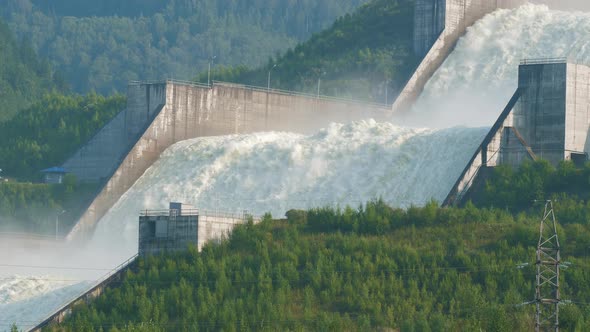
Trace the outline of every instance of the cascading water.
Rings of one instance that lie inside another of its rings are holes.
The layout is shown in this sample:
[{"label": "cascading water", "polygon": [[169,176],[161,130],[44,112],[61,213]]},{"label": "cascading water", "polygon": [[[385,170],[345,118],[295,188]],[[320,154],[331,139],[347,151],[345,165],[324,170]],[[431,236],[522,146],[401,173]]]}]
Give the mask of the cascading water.
[{"label": "cascading water", "polygon": [[546,6],[529,4],[513,10],[498,10],[486,16],[474,24],[458,42],[456,48],[428,82],[422,95],[414,107],[415,122],[422,125],[445,126],[467,125],[472,126],[488,126],[492,124],[517,88],[518,67],[522,59],[566,58],[572,61],[590,65],[590,13],[551,11]]},{"label": "cascading water", "polygon": [[[432,198],[443,199],[487,131],[486,128],[415,129],[368,120],[350,124],[334,124],[312,136],[284,133],[261,133],[249,135],[202,138],[181,142],[169,148],[121,199],[100,222],[94,237],[84,251],[64,254],[23,253],[10,256],[15,260],[47,266],[92,266],[98,269],[74,277],[71,270],[37,270],[19,271],[20,275],[32,275],[38,272],[45,277],[15,277],[4,257],[0,258],[0,332],[14,322],[23,327],[29,326],[57,307],[59,302],[67,300],[88,285],[77,280],[93,280],[137,251],[137,214],[141,209],[166,207],[169,201],[185,201],[203,209],[248,210],[256,214],[270,212],[280,217],[287,209],[339,204],[356,206],[372,198],[381,197],[393,205],[420,204]],[[428,83],[422,96],[416,105],[410,123],[434,127],[469,126],[489,126],[505,105],[516,88],[517,70],[521,58],[568,57],[584,63],[590,62],[590,14],[555,12],[544,6],[527,5],[515,10],[499,10],[477,22],[459,42],[455,50]]]}]

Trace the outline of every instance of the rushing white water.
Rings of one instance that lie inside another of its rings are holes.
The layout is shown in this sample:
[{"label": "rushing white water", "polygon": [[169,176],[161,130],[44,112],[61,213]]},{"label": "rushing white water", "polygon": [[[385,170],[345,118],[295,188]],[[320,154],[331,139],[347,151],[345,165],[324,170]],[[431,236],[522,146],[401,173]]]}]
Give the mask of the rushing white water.
[{"label": "rushing white water", "polygon": [[485,129],[458,128],[443,130],[411,129],[398,127],[390,123],[380,123],[370,120],[345,125],[335,124],[313,136],[271,132],[239,136],[200,138],[181,142],[168,149],[161,157],[121,199],[101,221],[94,238],[97,244],[112,238],[113,234],[125,234],[123,248],[116,249],[130,255],[137,249],[126,244],[137,243],[137,214],[141,209],[164,207],[171,201],[194,202],[198,207],[208,210],[239,211],[246,209],[255,214],[271,212],[276,216],[283,216],[288,209],[330,205],[349,205],[356,207],[370,199],[380,197],[395,205],[421,204],[432,198],[443,200],[485,133]]},{"label": "rushing white water", "polygon": [[550,11],[545,5],[536,5],[528,4],[514,10],[497,10],[475,23],[459,41],[456,48],[425,86],[425,90],[414,108],[421,116],[417,117],[418,124],[430,123],[437,126],[461,125],[491,125],[499,115],[517,87],[518,67],[522,59],[555,58],[566,58],[579,63],[590,64],[590,13]]},{"label": "rushing white water", "polygon": [[89,287],[90,283],[86,282],[73,281],[65,278],[61,279],[55,276],[44,275],[37,277],[28,277],[16,276],[0,279],[0,310],[2,319],[0,321],[0,331],[9,330],[9,325],[16,322],[21,329],[33,327],[39,320],[52,314],[54,310],[63,305],[65,301],[80,293]]},{"label": "rushing white water", "polygon": [[[443,199],[486,132],[486,128],[415,129],[367,120],[351,124],[334,124],[314,135],[306,136],[289,133],[269,133],[196,139],[178,143],[166,151],[160,160],[149,169],[100,222],[94,238],[84,251],[40,254],[34,250],[0,258],[0,288],[0,332],[15,320],[21,327],[42,318],[62,300],[69,299],[88,284],[77,284],[76,280],[95,279],[133,254],[137,246],[137,212],[147,208],[165,208],[169,201],[185,201],[203,209],[236,210],[246,209],[256,214],[269,211],[280,217],[287,209],[329,205],[356,205],[376,197],[382,197],[389,203],[399,206],[422,203],[432,198]],[[412,121],[437,127],[464,125],[487,126],[495,119],[516,88],[518,63],[522,58],[569,57],[585,63],[590,59],[590,14],[553,12],[542,6],[528,5],[516,10],[500,10],[477,22],[459,42],[455,50],[429,82],[415,110],[416,116]],[[10,264],[16,261],[37,265],[99,267],[82,276],[65,269],[17,271],[21,275],[41,275],[45,277],[13,277],[15,269],[1,264]]]}]

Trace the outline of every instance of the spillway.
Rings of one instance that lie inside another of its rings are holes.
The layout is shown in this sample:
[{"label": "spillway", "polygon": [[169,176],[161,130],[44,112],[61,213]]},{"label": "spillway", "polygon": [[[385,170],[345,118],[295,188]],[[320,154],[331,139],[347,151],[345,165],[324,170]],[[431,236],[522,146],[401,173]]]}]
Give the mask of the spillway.
[{"label": "spillway", "polygon": [[[17,277],[6,256],[0,259],[0,332],[13,322],[25,327],[40,319],[61,301],[69,299],[86,285],[78,282],[94,279],[130,256],[137,250],[137,214],[142,209],[166,207],[169,201],[183,201],[208,210],[238,211],[247,210],[255,214],[270,212],[279,218],[287,209],[329,205],[357,205],[372,198],[381,197],[394,206],[420,204],[432,198],[442,201],[492,123],[517,87],[518,62],[525,58],[550,57],[569,57],[586,64],[590,59],[590,14],[551,11],[545,6],[527,5],[515,10],[498,10],[476,23],[458,43],[453,52],[426,85],[424,92],[408,118],[381,123],[369,120],[345,124],[334,124],[312,135],[274,132],[193,139],[178,143],[168,149],[119,201],[100,222],[93,238],[85,249],[72,255],[23,251],[11,258],[31,265],[96,268],[81,274],[70,269],[20,269]],[[416,126],[426,126],[440,129],[421,129]]]},{"label": "spillway", "polygon": [[455,49],[427,83],[421,97],[414,106],[412,123],[435,126],[452,126],[456,125],[479,126],[491,126],[516,89],[518,76],[518,65],[522,59],[555,58],[566,58],[579,63],[590,63],[590,14],[579,12],[575,13],[549,10],[547,6],[528,4],[513,10],[500,9],[486,16],[467,29],[467,33],[459,40]]}]

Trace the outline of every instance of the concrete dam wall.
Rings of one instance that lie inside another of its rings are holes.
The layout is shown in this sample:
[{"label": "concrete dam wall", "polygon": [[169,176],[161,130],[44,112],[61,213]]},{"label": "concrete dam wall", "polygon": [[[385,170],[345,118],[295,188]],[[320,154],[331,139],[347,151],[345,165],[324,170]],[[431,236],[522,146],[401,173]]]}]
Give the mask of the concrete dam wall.
[{"label": "concrete dam wall", "polygon": [[162,152],[174,143],[191,138],[232,134],[242,134],[263,131],[286,131],[300,133],[312,133],[332,122],[346,122],[370,118],[378,120],[390,120],[393,115],[391,108],[385,105],[371,104],[263,89],[231,84],[215,84],[211,87],[187,83],[169,81],[156,83],[133,83],[129,84],[127,109],[122,112],[64,165],[81,179],[92,181],[101,181],[105,184],[69,235],[69,239],[80,234],[87,234],[93,230],[97,222],[159,157]]},{"label": "concrete dam wall", "polygon": [[416,0],[414,15],[414,51],[416,55],[423,58],[421,62],[394,103],[393,110],[397,112],[408,110],[420,95],[428,81],[452,51],[459,38],[465,33],[466,29],[488,13],[500,8],[515,8],[523,4],[527,0]]},{"label": "concrete dam wall", "polygon": [[461,204],[465,199],[471,187],[485,178],[489,169],[501,165],[518,166],[527,160],[544,159],[555,165],[564,160],[586,162],[590,149],[590,67],[568,62],[564,59],[558,60],[523,61],[519,69],[518,88],[513,97],[472,158],[446,199],[445,205]]},{"label": "concrete dam wall", "polygon": [[81,148],[63,164],[64,168],[77,176],[78,180],[85,182],[103,182],[110,177],[128,151],[129,147],[133,145],[145,128],[159,112],[165,103],[166,84],[153,84],[145,85],[133,83],[128,86],[128,107],[117,115]]}]

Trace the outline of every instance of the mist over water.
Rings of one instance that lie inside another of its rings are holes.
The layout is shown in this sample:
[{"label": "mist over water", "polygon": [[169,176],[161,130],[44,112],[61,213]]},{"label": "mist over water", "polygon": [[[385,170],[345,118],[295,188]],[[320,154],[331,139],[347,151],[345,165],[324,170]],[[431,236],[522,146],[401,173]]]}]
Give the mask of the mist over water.
[{"label": "mist over water", "polygon": [[137,249],[126,244],[137,243],[137,212],[147,208],[165,208],[170,201],[192,202],[201,209],[237,212],[247,210],[257,216],[269,212],[281,218],[288,209],[327,206],[358,206],[371,199],[380,197],[396,206],[424,203],[431,198],[443,199],[486,132],[485,129],[458,128],[443,130],[413,129],[399,127],[391,123],[379,123],[369,120],[344,125],[336,123],[312,136],[275,132],[246,135],[200,138],[180,142],[165,151],[161,157],[121,199],[101,221],[94,239],[98,243],[112,238],[113,234],[125,234],[124,247],[119,250],[131,254]]},{"label": "mist over water", "polygon": [[[58,248],[45,250],[22,248],[0,257],[0,332],[7,328],[14,321],[22,327],[30,326],[86,287],[89,283],[137,252],[137,219],[140,209],[165,209],[170,201],[182,201],[206,210],[239,211],[246,210],[255,214],[270,212],[280,218],[288,209],[330,205],[355,206],[379,196],[394,206],[405,206],[424,203],[432,198],[443,200],[492,123],[509,100],[517,85],[518,63],[525,58],[554,57],[569,57],[583,63],[589,63],[590,14],[550,11],[544,6],[528,5],[515,10],[499,10],[476,23],[459,42],[454,51],[430,81],[405,126],[394,120],[390,123],[380,123],[370,120],[347,124],[334,124],[312,135],[275,132],[193,139],[175,144],[148,170],[99,223],[95,236],[84,248]],[[55,268],[16,268],[18,263]],[[447,129],[419,129],[423,126]],[[82,267],[77,270],[54,267]]]},{"label": "mist over water", "polygon": [[491,126],[511,98],[517,87],[519,63],[524,59],[555,58],[567,58],[574,62],[590,65],[590,13],[551,11],[547,6],[529,4],[513,10],[497,10],[475,23],[459,41],[454,51],[428,82],[422,95],[414,107],[414,115],[409,123],[413,124],[440,127],[461,125],[476,126]]}]

